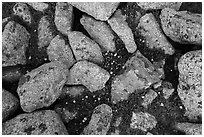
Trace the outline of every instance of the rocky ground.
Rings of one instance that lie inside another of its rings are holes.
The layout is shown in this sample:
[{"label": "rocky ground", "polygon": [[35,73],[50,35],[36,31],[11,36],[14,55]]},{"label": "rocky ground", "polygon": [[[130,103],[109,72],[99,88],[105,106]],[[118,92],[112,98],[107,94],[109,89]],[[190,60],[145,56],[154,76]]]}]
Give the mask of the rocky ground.
[{"label": "rocky ground", "polygon": [[162,3],[146,2],[107,3],[103,2],[93,3],[64,2],[48,3],[38,2],[16,3],[2,2],[2,114],[2,134],[7,135],[78,135],[202,135],[202,32],[202,3],[196,3],[166,2]]}]

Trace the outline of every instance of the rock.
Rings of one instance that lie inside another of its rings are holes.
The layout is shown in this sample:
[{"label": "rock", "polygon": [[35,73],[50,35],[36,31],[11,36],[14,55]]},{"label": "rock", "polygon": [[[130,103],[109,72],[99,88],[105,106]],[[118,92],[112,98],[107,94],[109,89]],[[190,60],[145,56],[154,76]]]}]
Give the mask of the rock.
[{"label": "rock", "polygon": [[149,106],[157,96],[158,96],[156,92],[155,91],[150,89],[145,95],[143,98],[142,96],[143,100],[141,105],[146,108],[148,108],[148,104]]},{"label": "rock", "polygon": [[110,124],[112,117],[112,111],[111,107],[105,104],[102,104],[100,105],[95,108],[90,121],[87,127],[85,127],[83,133],[81,134],[86,135],[106,135],[108,130],[109,130],[110,126]]},{"label": "rock", "polygon": [[17,23],[13,21],[9,21],[5,27],[3,32],[2,35],[2,66],[10,66],[18,64],[26,64],[26,55],[25,57],[26,48],[28,47],[30,35],[26,29],[24,27]]},{"label": "rock", "polygon": [[152,115],[148,113],[144,112],[136,112],[138,113],[133,112],[132,115],[131,121],[130,128],[135,129],[139,129],[145,132],[152,130],[155,126],[156,128],[157,123],[156,118]]},{"label": "rock", "polygon": [[108,22],[111,27],[124,43],[126,48],[129,53],[132,53],[136,51],[137,47],[136,43],[135,45],[134,37],[132,31],[128,25],[128,23],[126,21],[126,17],[122,15],[121,10],[117,10],[114,14],[108,21]]},{"label": "rock", "polygon": [[80,20],[81,23],[86,30],[93,39],[101,46],[102,50],[113,51],[111,52],[115,51],[116,47],[115,46],[114,36],[115,37],[112,30],[111,29],[106,23],[107,22],[99,21],[98,21],[91,17],[85,15],[84,14]]},{"label": "rock", "polygon": [[178,64],[179,76],[179,82],[178,89],[177,89],[179,97],[180,97],[183,104],[186,110],[185,115],[186,116],[191,120],[194,121],[196,121],[198,117],[202,117],[202,51],[200,50],[196,50],[198,51],[192,51],[188,52],[182,56],[179,60]]},{"label": "rock", "polygon": [[50,44],[51,40],[55,37],[55,35],[52,29],[51,28],[51,23],[49,22],[49,18],[48,16],[44,16],[40,19],[38,27],[38,41],[37,45],[38,43],[38,48],[40,49],[44,47],[46,47]]},{"label": "rock", "polygon": [[180,130],[184,132],[188,135],[202,135],[202,124],[187,123],[178,123],[174,126],[179,130]]},{"label": "rock", "polygon": [[73,17],[73,9],[72,5],[69,4],[65,2],[57,2],[56,5],[55,10],[55,14],[54,21],[57,28],[62,34],[67,35],[68,31],[70,31],[72,29]]},{"label": "rock", "polygon": [[181,6],[182,2],[136,2],[141,8],[145,10],[149,10],[160,9],[169,8],[177,10],[179,10],[180,6]]},{"label": "rock", "polygon": [[185,11],[176,11],[172,9],[168,8],[166,8],[162,10],[160,16],[162,28],[165,34],[174,41],[178,42],[182,44],[194,44],[201,45],[202,43],[202,14],[196,14]]},{"label": "rock", "polygon": [[162,84],[162,86],[163,90],[162,88],[164,98],[167,99],[171,96],[174,91],[173,85],[169,82],[168,81],[164,81]]},{"label": "rock", "polygon": [[47,63],[31,71],[26,74],[20,79],[18,87],[17,92],[20,98],[20,102],[22,109],[26,112],[31,112],[37,109],[50,106],[60,95],[62,91],[62,89],[64,85],[67,80],[67,76],[69,75],[68,67],[60,62],[56,61],[54,62]]},{"label": "rock", "polygon": [[40,110],[42,111],[38,111],[30,113],[21,114],[10,120],[2,124],[2,134],[5,135],[66,135],[68,134],[66,129],[63,123],[60,118],[54,111],[50,110]]},{"label": "rock", "polygon": [[119,3],[120,2],[68,2],[72,5],[82,11],[85,12],[95,18],[95,19],[104,21],[108,20],[108,19],[116,9],[118,7]]},{"label": "rock", "polygon": [[153,14],[152,13],[148,13],[146,14],[140,18],[140,21],[138,25],[138,30],[140,34],[140,35],[144,37],[146,46],[151,49],[155,49],[164,51],[164,53],[170,55],[174,54],[175,51],[173,47],[168,41],[162,32],[162,31]]},{"label": "rock", "polygon": [[17,2],[14,6],[13,9],[14,15],[17,15],[18,16],[29,25],[31,25],[33,19],[32,18],[31,12],[29,10],[29,6],[28,8],[27,4],[21,2]]},{"label": "rock", "polygon": [[92,62],[101,64],[102,63],[104,59],[100,48],[98,44],[82,33],[77,31],[71,31],[73,32],[69,32],[68,37],[70,44],[74,54],[77,61],[84,60],[92,61]]},{"label": "rock", "polygon": [[63,38],[58,35],[54,37],[51,41],[48,47],[47,46],[47,51],[48,57],[50,61],[60,61],[67,65],[68,68],[72,66],[76,61],[74,58],[74,56],[71,49],[69,44],[67,44]]},{"label": "rock", "polygon": [[146,135],[155,135],[153,134],[149,132],[148,131]]},{"label": "rock", "polygon": [[151,85],[160,81],[160,75],[151,63],[138,51],[125,63],[126,69],[124,73],[115,77],[112,82],[111,87],[112,102],[115,103],[116,103],[119,101],[126,100],[130,94],[140,89],[145,89],[149,87]]},{"label": "rock", "polygon": [[19,108],[19,100],[12,94],[8,91],[3,89],[2,90],[2,122],[6,121],[9,116],[13,115],[15,111]]},{"label": "rock", "polygon": [[110,75],[107,71],[95,64],[87,61],[80,61],[75,64],[74,65],[70,70],[70,77],[67,84],[75,85],[79,85],[81,84],[88,88],[91,92],[93,92],[99,90],[100,90],[105,87],[106,82],[109,80],[110,76]]},{"label": "rock", "polygon": [[38,11],[45,12],[43,11],[47,9],[49,5],[47,3],[41,2],[25,2],[32,7],[34,9]]}]

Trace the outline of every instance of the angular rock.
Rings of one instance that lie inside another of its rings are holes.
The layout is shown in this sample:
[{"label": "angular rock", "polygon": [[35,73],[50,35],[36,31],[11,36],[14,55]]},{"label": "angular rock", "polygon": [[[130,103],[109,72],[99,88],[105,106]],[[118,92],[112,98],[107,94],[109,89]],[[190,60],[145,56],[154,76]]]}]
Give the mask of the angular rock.
[{"label": "angular rock", "polygon": [[74,65],[70,70],[70,77],[67,83],[67,84],[76,85],[77,85],[81,84],[88,88],[91,92],[93,92],[97,90],[99,90],[105,87],[106,82],[109,80],[110,76],[110,75],[107,71],[95,64],[87,61],[80,61],[75,64]]},{"label": "angular rock", "polygon": [[114,14],[108,21],[109,24],[113,30],[121,39],[123,41],[128,52],[131,53],[135,52],[137,48],[137,45],[135,44],[134,37],[132,31],[128,25],[127,21],[126,23],[126,18],[123,14],[122,16],[121,10],[117,10]]},{"label": "angular rock", "polygon": [[93,39],[101,46],[102,50],[113,51],[111,52],[115,51],[116,47],[115,46],[115,42],[114,37],[115,37],[112,30],[111,29],[106,22],[96,20],[93,18],[89,16],[83,15],[81,19],[80,20],[81,23],[86,30]]},{"label": "angular rock", "polygon": [[167,99],[171,96],[174,91],[173,85],[169,82],[168,81],[164,81],[162,84],[162,86],[163,90],[162,88],[164,98]]},{"label": "angular rock", "polygon": [[162,27],[163,30],[166,35],[174,41],[178,42],[182,44],[194,44],[201,45],[202,43],[202,15],[200,14],[196,14],[185,11],[176,11],[172,9],[168,8],[166,8],[162,10],[160,16]]},{"label": "angular rock", "polygon": [[56,61],[54,62],[47,63],[33,70],[25,75],[20,79],[19,84],[17,91],[18,94],[20,98],[20,102],[22,109],[26,112],[31,112],[37,109],[50,106],[60,95],[62,91],[62,89],[64,85],[67,80],[67,76],[69,75],[68,67],[60,62]]},{"label": "angular rock", "polygon": [[110,124],[112,117],[112,111],[111,107],[105,104],[102,104],[100,105],[95,108],[90,121],[88,126],[84,128],[84,130],[82,134],[85,135],[106,135],[108,130],[109,130],[110,126]]},{"label": "angular rock", "polygon": [[81,60],[85,60],[92,61],[92,62],[101,64],[102,63],[104,59],[100,48],[98,44],[82,33],[77,31],[71,31],[73,32],[69,32],[68,35],[69,42],[73,51],[74,54],[77,61]]},{"label": "angular rock", "polygon": [[29,26],[31,24],[33,19],[32,18],[31,12],[29,10],[29,6],[28,8],[27,4],[20,2],[19,2],[15,4],[13,8],[14,15],[16,15],[23,19],[23,21],[25,21]]},{"label": "angular rock", "polygon": [[58,115],[54,111],[50,110],[41,110],[43,111],[38,111],[31,113],[29,113],[21,114],[10,120],[2,124],[2,134],[5,135],[66,135],[68,134],[66,129],[63,123]]},{"label": "angular rock", "polygon": [[145,97],[144,95],[142,103],[141,105],[146,108],[148,108],[148,105],[150,105],[154,99],[158,96],[156,92],[155,91],[150,89],[147,93],[146,95],[145,93]]},{"label": "angular rock", "polygon": [[171,8],[172,9],[179,10],[180,6],[181,6],[182,2],[136,2],[142,9],[147,10],[158,9]]},{"label": "angular rock", "polygon": [[177,129],[182,131],[186,133],[186,135],[202,135],[202,124],[187,123],[177,123],[175,126]]},{"label": "angular rock", "polygon": [[26,55],[25,57],[26,48],[28,47],[30,35],[26,29],[24,27],[17,23],[13,21],[9,21],[6,25],[2,34],[2,66],[10,66],[18,64],[26,64]]},{"label": "angular rock", "polygon": [[34,9],[38,11],[41,11],[42,12],[47,9],[49,5],[47,3],[41,2],[25,2],[29,5]]},{"label": "angular rock", "polygon": [[118,7],[119,3],[120,2],[68,2],[72,5],[82,11],[85,12],[95,18],[95,19],[104,21],[108,20],[108,19],[116,9]]},{"label": "angular rock", "polygon": [[7,120],[8,117],[14,114],[14,113],[19,107],[19,100],[12,94],[8,91],[3,89],[2,90],[2,121],[3,123],[6,119]]},{"label": "angular rock", "polygon": [[62,34],[67,35],[68,31],[70,31],[72,29],[73,17],[73,9],[72,5],[69,4],[65,2],[58,2],[56,3],[55,12],[55,16],[54,21],[57,28]]},{"label": "angular rock", "polygon": [[66,44],[65,40],[61,37],[58,35],[54,37],[51,41],[48,47],[47,48],[47,54],[50,61],[60,61],[67,65],[68,68],[72,66],[76,61],[74,58],[74,56],[71,49],[69,44]]},{"label": "angular rock", "polygon": [[126,69],[124,73],[115,77],[112,82],[111,89],[112,101],[113,103],[117,103],[119,101],[126,100],[130,94],[138,90],[139,89],[145,89],[149,87],[151,85],[160,81],[160,78],[161,76],[151,63],[138,51],[134,54],[134,56],[129,59],[126,63],[126,65],[125,63]]},{"label": "angular rock", "polygon": [[162,31],[153,14],[152,13],[148,13],[146,14],[140,18],[140,21],[138,25],[138,30],[140,34],[140,35],[144,37],[146,46],[151,49],[155,49],[164,51],[165,55],[166,54],[172,55],[175,51],[173,47],[168,41],[167,39],[162,32]]},{"label": "angular rock", "polygon": [[184,106],[186,110],[185,115],[186,116],[191,120],[194,121],[196,121],[198,117],[202,117],[202,51],[200,50],[196,50],[198,51],[192,51],[188,52],[182,56],[179,60],[178,64],[179,76],[179,83],[177,91],[178,91],[178,94],[181,99]]},{"label": "angular rock", "polygon": [[145,132],[146,132],[153,129],[155,126],[156,128],[157,123],[156,118],[152,115],[148,113],[144,112],[136,112],[138,113],[133,112],[131,120],[130,128],[135,129],[139,129]]},{"label": "angular rock", "polygon": [[48,16],[44,16],[40,19],[38,27],[38,41],[37,45],[38,43],[38,48],[40,49],[49,45],[51,41],[55,36],[55,35],[52,29],[51,28],[51,23],[49,22],[49,18]]}]

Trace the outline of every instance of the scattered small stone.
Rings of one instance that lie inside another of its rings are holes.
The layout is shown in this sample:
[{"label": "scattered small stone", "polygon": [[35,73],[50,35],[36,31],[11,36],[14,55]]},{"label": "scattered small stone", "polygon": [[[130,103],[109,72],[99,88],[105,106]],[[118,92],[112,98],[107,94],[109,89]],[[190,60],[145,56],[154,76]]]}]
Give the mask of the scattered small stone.
[{"label": "scattered small stone", "polygon": [[160,9],[169,8],[177,10],[179,10],[180,6],[181,6],[182,2],[136,2],[142,9],[147,10]]},{"label": "scattered small stone", "polygon": [[38,27],[38,48],[40,49],[49,45],[51,41],[55,36],[54,32],[53,31],[50,26],[51,26],[51,22],[50,24],[48,17],[49,18],[48,16],[44,16],[40,19]]},{"label": "scattered small stone", "polygon": [[77,61],[81,60],[85,60],[92,61],[92,62],[101,64],[104,60],[101,50],[98,44],[82,33],[77,31],[71,31],[73,32],[69,32],[68,35],[69,42],[73,51],[74,54]]},{"label": "scattered small stone", "polygon": [[38,11],[44,12],[44,10],[45,10],[50,6],[46,3],[42,2],[25,2],[32,7],[34,9]]},{"label": "scattered small stone", "polygon": [[54,111],[50,110],[41,110],[43,111],[38,111],[31,113],[29,113],[21,114],[12,119],[7,121],[8,122],[3,123],[2,128],[2,134],[5,135],[68,135],[67,131],[63,123],[58,115]]},{"label": "scattered small stone", "polygon": [[17,23],[13,21],[9,21],[6,25],[2,34],[2,66],[10,66],[20,64],[26,64],[26,58],[25,54],[26,52],[26,48],[27,48],[29,43],[30,35],[26,29],[24,27]]},{"label": "scattered small stone", "polygon": [[23,19],[23,21],[24,21],[30,25],[31,24],[33,19],[32,20],[32,16],[29,10],[29,8],[26,3],[18,2],[14,5],[13,9],[14,15],[16,15]]},{"label": "scattered small stone", "polygon": [[132,31],[128,25],[127,21],[126,23],[126,18],[123,14],[122,16],[121,10],[117,10],[114,14],[108,21],[108,22],[111,27],[121,39],[123,41],[128,52],[131,53],[135,52],[137,48],[137,45],[135,43]]},{"label": "scattered small stone", "polygon": [[135,129],[139,129],[145,132],[146,132],[153,129],[155,126],[156,128],[157,123],[156,118],[152,115],[148,113],[144,112],[136,112],[138,113],[133,112],[131,120],[130,128]]},{"label": "scattered small stone", "polygon": [[77,61],[74,58],[74,56],[70,47],[70,45],[66,44],[64,39],[58,35],[54,37],[51,41],[48,47],[47,46],[47,51],[48,57],[50,61],[60,61],[64,63],[69,68]]},{"label": "scattered small stone", "polygon": [[148,48],[153,49],[153,48],[164,51],[165,54],[169,54],[170,55],[174,54],[175,51],[173,47],[168,41],[167,39],[162,32],[159,25],[154,16],[152,13],[148,13],[146,14],[140,18],[140,21],[138,25],[138,30],[141,36],[143,36],[145,39],[145,43]]},{"label": "scattered small stone", "polygon": [[83,85],[89,89],[92,92],[99,90],[105,87],[106,82],[109,80],[110,76],[110,75],[107,71],[95,64],[84,60],[85,61],[80,61],[75,64],[74,65],[70,70],[70,77],[67,83],[67,84],[76,85],[82,84]]},{"label": "scattered small stone", "polygon": [[174,126],[179,130],[183,131],[188,135],[202,135],[202,124],[188,123],[178,123]]},{"label": "scattered small stone", "polygon": [[174,41],[184,44],[194,44],[201,45],[202,43],[202,14],[196,14],[185,11],[175,11],[174,9],[166,8],[162,10],[160,16],[162,27],[163,30],[166,35]]},{"label": "scattered small stone", "polygon": [[188,52],[182,56],[179,60],[178,64],[179,76],[179,82],[178,89],[177,89],[179,97],[180,97],[185,108],[186,109],[185,116],[187,116],[190,120],[195,121],[196,121],[198,117],[202,117],[202,50],[195,50],[197,51],[192,51]]},{"label": "scattered small stone", "polygon": [[114,52],[116,48],[115,45],[114,37],[115,37],[112,30],[111,29],[106,22],[96,20],[93,18],[89,16],[83,15],[81,19],[80,20],[81,23],[86,30],[89,34],[99,45],[100,47],[101,45],[102,50],[105,50]]},{"label": "scattered small stone", "polygon": [[57,28],[62,34],[67,35],[68,31],[72,30],[73,16],[73,9],[72,5],[68,4],[70,3],[64,2],[58,2],[56,3],[55,12],[55,16],[54,21]]},{"label": "scattered small stone", "polygon": [[162,83],[162,86],[163,90],[162,88],[164,98],[167,99],[171,96],[174,91],[173,85],[169,82],[165,81]]},{"label": "scattered small stone", "polygon": [[155,91],[150,89],[147,93],[147,95],[146,93],[143,99],[142,104],[143,107],[148,108],[148,105],[150,105],[154,99],[158,96],[156,92]]},{"label": "scattered small stone", "polygon": [[67,80],[67,76],[69,75],[68,67],[60,62],[56,61],[54,62],[47,63],[29,72],[22,77],[21,77],[17,91],[18,94],[20,98],[20,102],[22,109],[26,112],[31,112],[37,109],[50,106],[60,95],[62,91],[62,89],[64,85]]},{"label": "scattered small stone", "polygon": [[110,127],[110,123],[112,118],[112,111],[111,107],[105,104],[102,104],[100,105],[95,108],[90,121],[88,126],[84,128],[84,130],[82,134],[85,135],[106,135]]},{"label": "scattered small stone", "polygon": [[6,121],[9,116],[13,115],[15,111],[19,108],[19,100],[12,94],[8,91],[3,89],[2,90],[2,122]]},{"label": "scattered small stone", "polygon": [[114,12],[118,6],[119,4],[119,2],[68,2],[72,5],[82,11],[85,12],[95,18],[95,19],[105,21],[109,19],[109,18]]}]

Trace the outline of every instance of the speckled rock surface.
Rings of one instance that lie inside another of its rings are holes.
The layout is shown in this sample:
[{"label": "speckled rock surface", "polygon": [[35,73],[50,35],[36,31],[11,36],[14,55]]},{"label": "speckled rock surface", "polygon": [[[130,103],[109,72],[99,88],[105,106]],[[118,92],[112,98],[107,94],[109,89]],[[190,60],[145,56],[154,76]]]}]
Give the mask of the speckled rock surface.
[{"label": "speckled rock surface", "polygon": [[137,2],[137,3],[141,8],[145,10],[158,9],[171,8],[172,9],[179,10],[180,6],[181,6],[182,2]]},{"label": "speckled rock surface", "polygon": [[70,46],[68,43],[66,43],[64,39],[58,35],[54,37],[51,41],[48,47],[47,46],[47,51],[48,57],[50,61],[60,61],[64,63],[69,68],[76,62]]},{"label": "speckled rock surface", "polygon": [[34,9],[38,11],[41,11],[42,12],[47,9],[49,5],[47,3],[41,2],[25,2],[29,5]]},{"label": "speckled rock surface", "polygon": [[62,89],[67,79],[69,72],[67,67],[63,64],[61,62],[55,61],[56,62],[47,63],[33,70],[25,75],[20,79],[19,84],[17,91],[18,94],[20,98],[20,102],[22,109],[26,112],[31,112],[37,109],[50,106],[60,95],[62,91]]},{"label": "speckled rock surface", "polygon": [[178,65],[179,73],[179,77],[178,94],[179,95],[186,110],[185,114],[188,118],[192,120],[196,120],[197,118],[202,116],[202,51],[200,50],[196,50],[198,51],[191,51],[183,55],[180,59]]},{"label": "speckled rock surface", "polygon": [[13,21],[9,21],[6,25],[2,34],[2,66],[10,66],[18,64],[25,64],[26,62],[26,57],[25,55],[26,51],[26,47],[28,47],[28,46],[30,35],[26,29],[21,25]]},{"label": "speckled rock surface", "polygon": [[63,123],[58,115],[54,111],[50,110],[41,110],[43,111],[38,111],[31,113],[21,114],[10,120],[2,124],[2,134],[5,135],[66,135],[68,134],[66,129]]},{"label": "speckled rock surface", "polygon": [[142,98],[143,98],[142,103],[141,105],[145,108],[148,108],[148,104],[149,106],[158,95],[155,91],[150,89]]},{"label": "speckled rock surface", "polygon": [[99,90],[105,87],[105,83],[107,82],[110,77],[110,75],[107,71],[95,64],[87,61],[80,61],[75,64],[74,65],[70,70],[70,77],[67,83],[67,84],[71,84],[77,85],[81,84],[85,86],[92,92]]},{"label": "speckled rock surface", "polygon": [[184,123],[178,123],[174,126],[179,130],[183,131],[187,134],[185,135],[202,135],[202,124],[187,123],[186,122]]},{"label": "speckled rock surface", "polygon": [[14,110],[17,110],[19,106],[19,100],[12,94],[8,91],[3,89],[2,90],[2,120],[3,122],[10,116],[16,111]]},{"label": "speckled rock surface", "polygon": [[116,9],[119,4],[118,2],[70,2],[70,4],[71,4],[80,10],[87,13],[88,14],[94,17],[95,19],[104,21],[108,20],[108,19]]},{"label": "speckled rock surface", "polygon": [[116,48],[115,45],[114,37],[113,32],[108,24],[106,24],[106,22],[96,20],[93,18],[89,16],[84,15],[80,20],[81,23],[86,30],[89,34],[99,45],[100,46],[102,47],[102,50],[115,51]]},{"label": "speckled rock surface", "polygon": [[196,14],[185,11],[176,11],[172,9],[168,8],[166,8],[161,11],[160,19],[161,19],[162,28],[165,34],[173,40],[180,43],[185,44],[196,44],[201,45],[202,43],[202,19],[201,14]]},{"label": "speckled rock surface", "polygon": [[102,105],[97,106],[94,110],[90,121],[88,126],[86,127],[85,128],[82,134],[85,135],[106,135],[107,131],[109,130],[110,124],[112,117],[112,111],[111,107],[105,104],[100,104]]},{"label": "speckled rock surface", "polygon": [[85,60],[92,61],[92,62],[101,64],[103,62],[104,58],[103,58],[101,50],[98,44],[94,41],[82,33],[78,31],[71,31],[73,32],[69,32],[68,35],[69,42],[73,51],[74,54],[77,61],[81,60]]}]

